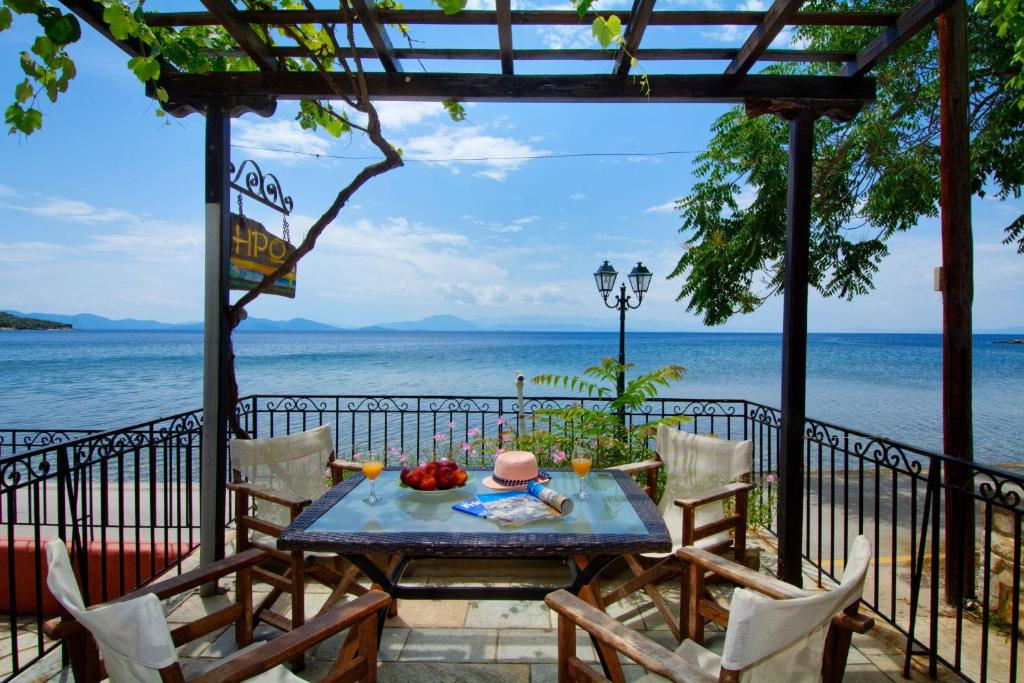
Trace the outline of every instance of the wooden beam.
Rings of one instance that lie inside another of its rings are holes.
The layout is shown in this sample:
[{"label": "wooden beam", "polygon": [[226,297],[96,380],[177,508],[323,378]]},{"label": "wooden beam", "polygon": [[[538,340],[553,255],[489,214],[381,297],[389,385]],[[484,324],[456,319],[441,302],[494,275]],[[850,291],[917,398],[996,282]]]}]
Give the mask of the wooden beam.
[{"label": "wooden beam", "polygon": [[616,57],[613,72],[620,76],[624,76],[628,74],[631,67],[632,57],[636,57],[644,33],[654,9],[655,0],[634,0],[624,35],[624,45],[620,48]]},{"label": "wooden beam", "polygon": [[943,476],[945,486],[945,547],[956,551],[947,551],[944,566],[946,604],[959,605],[975,596],[975,519],[973,470],[969,464],[973,459],[972,372],[973,241],[972,237],[970,135],[970,100],[966,6],[963,1],[954,3],[938,20],[940,91],[940,192],[942,251],[943,373],[943,453],[962,460],[964,464],[945,463]]},{"label": "wooden beam", "polygon": [[[850,79],[825,76],[755,75],[740,79],[721,75],[650,75],[651,94],[645,96],[636,84],[613,75],[568,75],[546,76],[455,73],[398,74],[372,72],[365,74],[370,97],[382,100],[438,101],[453,97],[463,101],[572,102],[709,102],[736,103],[751,99],[786,99],[794,102],[856,104],[872,101],[876,95],[874,78]],[[323,74],[315,72],[234,72],[205,74],[173,74],[160,81],[176,104],[187,106],[223,97],[271,97],[280,99],[329,98],[337,96]],[[335,87],[348,91],[352,85],[344,74],[331,74]]]},{"label": "wooden beam", "polygon": [[[496,61],[502,58],[498,49],[478,48],[460,48],[454,49],[432,48],[394,48],[395,59],[486,61]],[[638,50],[634,55],[642,61],[694,61],[733,60],[738,53],[738,49],[720,48],[653,48]],[[525,61],[607,61],[611,59],[609,51],[600,49],[515,49],[515,59]],[[852,60],[857,56],[854,52],[795,50],[765,50],[760,61],[769,62],[833,62],[840,63]],[[278,57],[301,57],[307,54],[305,49],[295,46],[271,48],[271,53]],[[233,57],[245,55],[240,49],[211,51],[212,56]],[[376,52],[371,48],[356,48],[359,56],[365,59],[376,59]]]},{"label": "wooden beam", "polygon": [[[465,10],[449,17],[439,10],[391,10],[377,9],[376,16],[384,24],[435,25],[497,25],[497,11],[479,10]],[[766,13],[755,11],[657,11],[652,14],[648,25],[675,26],[756,25],[761,23]],[[799,12],[791,18],[790,25],[861,26],[891,26],[899,19],[900,12],[866,12],[844,11],[840,12]],[[305,23],[345,23],[341,10],[253,10],[240,12],[241,18],[250,24],[289,25]],[[550,10],[512,10],[510,22],[514,25],[581,25],[581,19],[575,11]],[[150,12],[145,15],[148,24],[161,27],[217,25],[218,21],[208,12]],[[630,13],[625,11],[602,12],[602,16],[617,16],[623,23],[628,21]]]},{"label": "wooden beam", "polygon": [[229,0],[202,0],[203,4],[233,38],[260,70],[267,71],[277,70],[281,68],[280,62],[270,53],[270,49],[266,42],[258,35],[247,22],[240,17],[240,13]]},{"label": "wooden beam", "polygon": [[500,56],[502,69],[502,73],[506,75],[514,75],[513,45],[511,23],[511,0],[496,0],[496,14]]},{"label": "wooden beam", "polygon": [[[136,42],[118,40],[110,32],[109,27],[102,17],[104,10],[103,6],[93,0],[60,0],[62,4],[79,18],[97,31],[112,43],[128,55],[132,57],[140,56],[149,54],[148,49]],[[161,73],[177,72],[177,69],[162,57],[156,57],[161,66]]]},{"label": "wooden beam", "polygon": [[729,75],[745,75],[780,32],[789,22],[792,16],[796,13],[803,0],[775,0],[764,16],[763,20],[750,34],[734,60],[727,66],[725,73]]},{"label": "wooden beam", "polygon": [[364,0],[351,0],[352,7],[363,27],[366,34],[384,69],[390,73],[398,73],[404,71],[401,65],[395,57],[393,47],[389,37],[376,9]]},{"label": "wooden beam", "polygon": [[781,414],[778,450],[779,481],[778,514],[779,561],[777,577],[798,587],[802,585],[803,475],[804,433],[806,414],[807,309],[809,281],[809,238],[810,234],[815,111],[804,110],[795,112],[789,123],[790,128],[787,197],[787,234],[784,267],[784,307],[783,316]]},{"label": "wooden beam", "polygon": [[925,26],[934,20],[943,12],[958,0],[920,0],[916,4],[900,16],[894,25],[889,27],[859,53],[856,59],[845,65],[836,73],[840,76],[857,77],[865,75],[878,63],[912,38]]}]

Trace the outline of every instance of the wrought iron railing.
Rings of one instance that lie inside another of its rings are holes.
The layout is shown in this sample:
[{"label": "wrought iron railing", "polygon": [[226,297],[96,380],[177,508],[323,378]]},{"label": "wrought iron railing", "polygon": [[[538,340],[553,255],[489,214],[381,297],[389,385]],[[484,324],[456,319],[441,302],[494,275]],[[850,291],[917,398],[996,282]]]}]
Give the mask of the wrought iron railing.
[{"label": "wrought iron railing", "polygon": [[61,442],[69,441],[97,433],[98,430],[64,429],[0,429],[0,458],[18,453],[37,449]]},{"label": "wrought iron railing", "polygon": [[[176,565],[198,545],[199,497],[199,457],[201,442],[201,415],[197,412],[189,412],[111,431],[88,433],[73,439],[74,432],[6,430],[17,450],[0,458],[0,609],[6,620],[5,653],[0,660],[0,680],[15,676],[55,647],[42,636],[42,623],[57,607],[44,588],[45,544],[51,537],[64,540],[76,565],[87,604],[106,601],[133,589]],[[24,450],[22,437],[39,447]]]},{"label": "wrought iron railing", "polygon": [[[1019,668],[1021,588],[1021,494],[1024,478],[1013,471],[971,464],[974,486],[952,489],[937,475],[947,458],[891,440],[809,419],[805,431],[804,554],[811,580],[826,584],[841,576],[847,552],[858,533],[871,538],[875,555],[865,591],[865,603],[910,643],[908,649],[935,670],[939,663],[972,680],[1016,680]],[[39,541],[48,534],[65,538],[79,556],[89,551],[88,541],[98,542],[103,580],[89,598],[96,601],[108,598],[109,573],[128,590],[147,578],[140,559],[126,552],[133,543],[167,546],[165,554],[148,556],[150,575],[175,564],[174,543],[184,551],[198,544],[198,469],[200,438],[199,413],[192,412],[122,429],[57,442],[50,432],[35,432],[48,446],[0,458],[0,527],[9,539],[25,534],[33,544],[30,560],[37,576],[43,561]],[[413,461],[429,457],[438,449],[433,434],[444,434],[451,441],[493,437],[522,418],[527,428],[544,419],[537,411],[578,402],[578,398],[530,397],[521,405],[513,397],[401,396],[251,396],[241,400],[236,411],[253,436],[274,436],[331,424],[337,452],[343,457],[358,449],[376,448],[393,464],[392,446]],[[649,400],[643,410],[626,415],[632,425],[669,416],[691,417],[680,428],[724,438],[753,440],[755,475],[777,474],[779,410],[745,400],[670,399]],[[948,607],[942,583],[945,517],[943,502],[952,492],[974,502],[977,514],[977,596]],[[33,612],[26,617],[9,616],[12,645],[19,632],[33,634],[38,649],[13,653],[13,672],[42,655],[47,646],[37,628],[43,617]],[[13,567],[10,549],[0,562]],[[123,571],[134,561],[139,572]]]}]

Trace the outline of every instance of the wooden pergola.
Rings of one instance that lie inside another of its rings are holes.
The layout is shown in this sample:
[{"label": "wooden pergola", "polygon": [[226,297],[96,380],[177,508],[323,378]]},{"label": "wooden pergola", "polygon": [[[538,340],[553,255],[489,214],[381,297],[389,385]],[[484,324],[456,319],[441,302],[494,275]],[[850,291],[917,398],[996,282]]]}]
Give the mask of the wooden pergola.
[{"label": "wooden pergola", "polygon": [[[802,493],[805,408],[808,272],[814,121],[822,115],[847,121],[875,98],[874,66],[938,19],[942,81],[942,212],[944,268],[944,417],[947,454],[971,459],[970,346],[972,285],[966,51],[966,10],[963,0],[919,0],[902,12],[800,12],[801,0],[775,0],[767,11],[657,11],[654,0],[634,0],[630,11],[599,12],[621,19],[625,45],[617,49],[516,49],[512,27],[581,26],[575,11],[512,10],[511,0],[495,0],[495,10],[462,12],[449,16],[438,9],[380,9],[367,0],[348,0],[362,31],[357,52],[367,63],[366,81],[371,99],[480,102],[691,102],[744,104],[750,116],[775,112],[790,122],[779,467],[781,484],[779,518],[780,576],[800,584],[803,519]],[[229,224],[228,177],[231,117],[247,112],[270,116],[280,99],[336,99],[338,92],[351,93],[351,81],[343,74],[286,71],[285,59],[304,55],[294,43],[272,44],[261,38],[275,28],[306,24],[345,24],[344,12],[330,9],[264,10],[226,0],[201,0],[207,11],[148,13],[145,20],[153,27],[220,26],[237,44],[220,54],[249,57],[255,66],[250,72],[187,74],[162,58],[160,84],[170,96],[163,108],[177,117],[197,113],[206,115],[206,279],[204,421],[201,542],[204,563],[223,556],[227,414],[231,410],[226,391]],[[785,27],[812,26],[878,27],[877,36],[856,52],[829,52],[769,47]],[[647,27],[749,26],[749,37],[735,50],[699,47],[643,48]],[[497,45],[478,48],[436,46],[402,48],[393,43],[397,25],[489,26]],[[68,8],[131,56],[144,54],[140,45],[115,39],[102,19],[103,7],[93,0],[60,0]],[[836,71],[827,76],[757,74],[757,67],[768,62],[834,62]],[[681,72],[651,75],[648,95],[631,79],[631,54],[643,63],[674,64]],[[593,62],[600,73],[566,74],[557,71],[567,61]],[[442,67],[450,61],[481,63],[479,72],[449,73]],[[712,74],[685,73],[684,64],[726,62]],[[949,537],[950,547],[974,549],[966,536]],[[517,63],[531,62],[531,74],[517,74]],[[441,67],[411,70],[411,60]],[[956,564],[966,554],[950,551],[946,556]],[[974,533],[966,522],[958,534]]]}]

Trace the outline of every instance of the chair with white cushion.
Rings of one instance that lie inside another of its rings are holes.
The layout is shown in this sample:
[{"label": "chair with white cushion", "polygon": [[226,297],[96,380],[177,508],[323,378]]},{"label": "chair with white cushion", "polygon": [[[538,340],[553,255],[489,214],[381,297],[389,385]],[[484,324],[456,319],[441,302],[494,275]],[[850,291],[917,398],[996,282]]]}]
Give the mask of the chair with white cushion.
[{"label": "chair with white cushion", "polygon": [[[330,609],[347,593],[361,595],[367,590],[357,583],[359,570],[332,553],[287,552],[277,549],[277,538],[312,501],[322,496],[328,483],[338,483],[344,470],[358,468],[358,464],[336,461],[330,426],[324,425],[311,430],[277,437],[253,439],[232,439],[229,447],[234,480],[226,485],[235,495],[238,552],[254,547],[267,553],[268,560],[253,569],[254,579],[269,584],[272,590],[254,608],[254,618],[285,631],[301,626],[305,618],[305,578],[315,579],[332,590],[320,612]],[[279,598],[286,593],[290,595],[290,614],[273,609]]]},{"label": "chair with white cushion", "polygon": [[[717,655],[701,646],[703,632],[693,635],[672,652],[563,590],[547,595],[546,602],[559,616],[558,682],[606,680],[575,655],[576,627],[587,631],[593,638],[631,659],[649,672],[637,683],[735,681],[805,683],[838,683],[843,677],[852,634],[868,632],[874,621],[858,612],[872,549],[866,536],[855,539],[841,583],[827,592],[808,592],[697,548],[684,548],[677,554],[687,565],[691,581],[702,582],[708,570],[744,587],[735,591],[728,611],[718,607],[716,621],[725,620],[726,630],[723,654]],[[699,590],[690,594],[703,600]]]},{"label": "chair with white cushion", "polygon": [[[141,589],[116,600],[86,608],[64,542],[55,539],[47,544],[48,573],[47,586],[62,608],[62,617],[46,622],[43,630],[49,637],[63,641],[77,683],[91,683],[108,678],[115,683],[146,683],[177,682],[185,680],[175,648],[234,622],[239,646],[249,646],[189,679],[194,682],[231,682],[249,680],[264,683],[296,683],[304,681],[282,665],[288,660],[349,627],[358,631],[358,655],[344,662],[341,654],[323,681],[376,681],[377,615],[387,608],[389,596],[375,590],[290,632],[268,642],[252,644],[251,601],[249,571],[264,555],[253,549]],[[164,616],[161,601],[232,573],[237,573],[237,602],[171,631]]]},{"label": "chair with white cushion", "polygon": [[[650,553],[642,555],[627,555],[623,558],[634,576],[617,588],[600,596],[601,604],[609,605],[641,589],[645,591],[677,640],[681,640],[683,630],[667,601],[656,588],[657,583],[680,576],[681,567],[673,554],[684,546],[694,546],[716,553],[729,553],[739,562],[743,562],[746,554],[746,520],[748,493],[754,486],[750,483],[753,447],[752,441],[735,441],[693,434],[661,424],[657,428],[655,459],[611,468],[634,474],[646,472],[648,477],[647,495],[654,499],[657,470],[663,469],[666,475],[663,495],[656,504],[672,538],[673,546],[671,553]],[[726,516],[722,503],[733,498],[732,513]]]}]

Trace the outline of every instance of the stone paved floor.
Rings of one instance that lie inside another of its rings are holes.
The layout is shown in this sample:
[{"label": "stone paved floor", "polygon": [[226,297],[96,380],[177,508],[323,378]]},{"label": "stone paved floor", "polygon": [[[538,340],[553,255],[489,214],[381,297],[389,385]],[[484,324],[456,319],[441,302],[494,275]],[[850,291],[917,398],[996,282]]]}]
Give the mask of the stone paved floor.
[{"label": "stone paved floor", "polygon": [[[481,682],[538,683],[556,680],[556,620],[544,604],[539,602],[454,600],[441,602],[402,600],[398,616],[387,620],[379,653],[379,680],[383,683]],[[855,637],[845,678],[849,682],[899,680],[903,658],[895,642],[876,635]],[[661,616],[646,597],[631,596],[610,607],[609,612],[619,620],[670,649],[676,645]],[[511,585],[509,567],[488,566],[411,570],[412,581],[430,586],[454,576],[461,584]],[[236,650],[232,628],[226,628],[178,650],[187,673],[199,671]],[[194,592],[167,605],[169,623],[178,624],[193,621],[233,599],[233,586],[227,584],[228,594],[204,599]],[[311,651],[302,678],[314,680],[328,669],[344,636],[343,632]],[[49,657],[20,681],[72,680],[68,672],[59,670],[59,658]],[[312,615],[326,599],[327,588],[310,581],[307,586],[307,611]],[[517,584],[551,585],[565,574],[551,575],[550,568],[536,572],[527,580],[515,580]],[[581,658],[597,662],[589,639],[581,632],[577,648]],[[725,635],[712,627],[705,636],[709,647],[720,651]],[[629,681],[642,676],[644,671],[633,663],[623,666]],[[272,638],[279,632],[267,626],[259,626],[256,637]],[[662,592],[673,601],[678,596],[675,586],[663,583]]]}]

